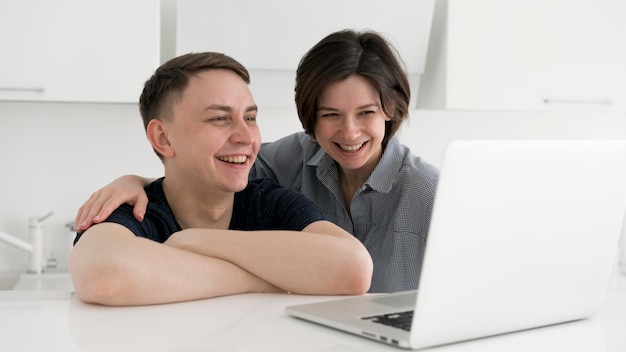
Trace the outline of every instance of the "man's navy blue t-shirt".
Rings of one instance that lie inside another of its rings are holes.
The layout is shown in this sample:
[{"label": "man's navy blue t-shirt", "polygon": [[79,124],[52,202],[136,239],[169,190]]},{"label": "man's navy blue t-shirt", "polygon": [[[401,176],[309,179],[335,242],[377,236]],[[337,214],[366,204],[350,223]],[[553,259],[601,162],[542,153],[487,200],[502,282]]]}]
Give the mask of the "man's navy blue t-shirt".
[{"label": "man's navy blue t-shirt", "polygon": [[[300,231],[313,222],[325,219],[323,213],[306,197],[295,191],[280,187],[272,179],[259,179],[251,181],[243,191],[235,193],[233,212],[229,229],[234,230],[289,230]],[[162,243],[166,241],[172,234],[182,230],[175,217],[164,194],[162,184],[164,178],[160,178],[145,187],[149,201],[143,221],[139,222],[134,218],[131,205],[124,204],[114,211],[105,221],[121,224],[131,230],[136,236],[143,237]],[[79,240],[82,233],[78,233],[74,243]]]}]

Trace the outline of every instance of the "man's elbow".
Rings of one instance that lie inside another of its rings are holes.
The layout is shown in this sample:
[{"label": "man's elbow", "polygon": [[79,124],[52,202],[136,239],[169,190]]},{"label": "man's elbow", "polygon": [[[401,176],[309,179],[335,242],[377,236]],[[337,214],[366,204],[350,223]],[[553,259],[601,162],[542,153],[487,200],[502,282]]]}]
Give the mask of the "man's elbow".
[{"label": "man's elbow", "polygon": [[123,286],[120,276],[115,273],[120,271],[116,269],[112,262],[106,264],[91,262],[81,262],[70,256],[69,270],[74,286],[76,296],[83,301],[87,303],[106,305],[124,305],[120,300],[122,296]]},{"label": "man's elbow", "polygon": [[122,286],[120,280],[114,276],[101,273],[94,273],[90,275],[84,275],[79,278],[73,278],[75,289],[75,293],[78,297],[78,298],[87,303],[106,305],[113,306],[125,305],[120,299],[122,296]]},{"label": "man's elbow", "polygon": [[129,305],[128,294],[132,286],[131,273],[132,267],[128,261],[130,244],[126,241],[135,239],[131,232],[127,233],[117,231],[121,225],[106,223],[96,225],[87,230],[71,251],[69,259],[69,270],[74,286],[76,296],[83,301],[89,303],[107,305]]},{"label": "man's elbow", "polygon": [[334,275],[327,277],[325,288],[321,294],[359,295],[367,293],[370,287],[373,273],[373,262],[367,251],[363,250],[364,254],[360,251],[354,251],[343,257],[341,261],[334,264],[334,267],[339,267],[343,269],[339,270],[333,270]]},{"label": "man's elbow", "polygon": [[351,266],[352,270],[350,271],[348,280],[346,280],[346,294],[355,295],[365,294],[370,289],[373,272],[373,263],[369,254],[365,250],[366,254],[361,255],[354,259],[354,262]]}]

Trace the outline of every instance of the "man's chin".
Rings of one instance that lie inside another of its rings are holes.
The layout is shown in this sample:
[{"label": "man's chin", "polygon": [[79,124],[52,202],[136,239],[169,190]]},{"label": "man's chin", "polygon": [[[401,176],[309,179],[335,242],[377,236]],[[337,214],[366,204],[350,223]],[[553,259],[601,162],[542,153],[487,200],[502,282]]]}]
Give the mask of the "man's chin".
[{"label": "man's chin", "polygon": [[248,179],[243,180],[235,180],[233,179],[225,181],[229,183],[225,187],[230,191],[234,192],[238,192],[242,191],[247,187],[248,183]]}]

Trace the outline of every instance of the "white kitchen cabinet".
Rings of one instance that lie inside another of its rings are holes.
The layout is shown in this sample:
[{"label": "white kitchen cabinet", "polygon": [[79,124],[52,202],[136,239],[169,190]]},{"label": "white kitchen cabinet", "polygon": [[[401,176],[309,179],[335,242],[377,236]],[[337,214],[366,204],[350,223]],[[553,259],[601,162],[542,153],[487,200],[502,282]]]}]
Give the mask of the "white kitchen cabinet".
[{"label": "white kitchen cabinet", "polygon": [[620,0],[438,0],[436,6],[433,33],[432,44],[421,84],[418,108],[432,108],[484,110],[569,110],[626,111],[626,23],[626,1]]},{"label": "white kitchen cabinet", "polygon": [[54,0],[1,0],[0,5],[0,42],[2,53],[0,57],[0,100],[58,101],[79,102],[137,102],[144,82],[159,65],[160,43],[159,23],[160,19],[160,2],[152,0]]},{"label": "white kitchen cabinet", "polygon": [[405,64],[416,94],[420,75],[424,68],[435,0],[389,0],[382,2],[351,0],[320,0],[314,1],[268,0],[263,1],[253,0],[177,0],[176,53],[183,54],[188,52],[209,51],[223,52],[235,58],[248,68],[251,74],[251,89],[259,106],[293,107],[295,74],[298,63],[306,51],[331,32],[348,28],[360,30],[371,29],[381,32],[391,40],[398,50]]}]

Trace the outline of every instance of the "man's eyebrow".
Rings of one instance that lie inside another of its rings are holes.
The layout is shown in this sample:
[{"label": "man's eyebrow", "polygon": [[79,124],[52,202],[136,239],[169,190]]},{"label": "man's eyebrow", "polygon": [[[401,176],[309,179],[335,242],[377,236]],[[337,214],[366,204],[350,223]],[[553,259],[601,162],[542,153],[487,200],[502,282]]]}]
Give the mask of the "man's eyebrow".
[{"label": "man's eyebrow", "polygon": [[[231,112],[233,110],[232,107],[225,105],[214,104],[207,107],[206,110],[218,110],[227,112]],[[257,105],[253,105],[248,107],[244,110],[247,112],[254,111],[258,111],[258,107]]]}]

